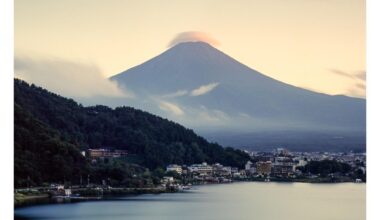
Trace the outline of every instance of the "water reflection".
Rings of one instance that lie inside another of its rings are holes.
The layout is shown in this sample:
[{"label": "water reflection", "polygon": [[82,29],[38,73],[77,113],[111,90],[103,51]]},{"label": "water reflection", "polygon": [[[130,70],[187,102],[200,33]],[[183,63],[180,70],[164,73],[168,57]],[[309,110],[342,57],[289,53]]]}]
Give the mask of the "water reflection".
[{"label": "water reflection", "polygon": [[307,219],[312,220],[330,219],[343,220],[356,220],[365,219],[365,184],[355,184],[351,183],[341,184],[269,183],[236,183],[234,184],[201,186],[191,193],[184,193],[115,197],[100,201],[89,201],[77,203],[46,205],[21,208],[15,209],[15,219],[70,219],[74,220],[85,219],[97,219],[101,220],[112,219],[145,220],[149,219],[182,220],[205,219],[243,219],[274,220],[278,219],[287,220]]}]

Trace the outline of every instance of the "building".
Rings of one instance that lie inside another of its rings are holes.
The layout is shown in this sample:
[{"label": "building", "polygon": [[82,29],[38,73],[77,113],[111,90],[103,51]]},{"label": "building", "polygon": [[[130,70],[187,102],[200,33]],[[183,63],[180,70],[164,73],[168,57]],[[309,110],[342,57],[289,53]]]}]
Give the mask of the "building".
[{"label": "building", "polygon": [[251,161],[247,161],[247,163],[245,165],[245,170],[248,171],[251,169],[253,163]]},{"label": "building", "polygon": [[289,152],[287,149],[283,148],[278,148],[275,150],[275,154],[277,155],[286,156],[290,153]]},{"label": "building", "polygon": [[69,196],[67,197],[71,196],[72,192],[71,189],[67,189],[63,190],[65,191],[65,196]]},{"label": "building", "polygon": [[269,175],[271,173],[272,163],[273,162],[268,161],[264,162],[260,161],[256,163],[256,172],[261,175]]},{"label": "building", "polygon": [[272,174],[278,176],[289,176],[295,173],[295,166],[296,165],[292,158],[288,157],[280,156],[279,157],[275,157],[275,161],[273,165],[272,166]]},{"label": "building", "polygon": [[173,171],[179,173],[177,174],[182,174],[182,170],[183,171],[181,166],[175,164],[171,164],[167,166],[166,169],[167,172]]},{"label": "building", "polygon": [[194,164],[188,167],[188,170],[192,173],[197,173],[201,175],[211,175],[213,173],[213,169],[212,166],[209,165],[205,162],[201,163],[203,164]]},{"label": "building", "polygon": [[88,149],[88,156],[93,159],[100,158],[114,158],[118,157],[127,156],[128,154],[129,153],[125,150],[115,150],[111,151],[110,149]]},{"label": "building", "polygon": [[174,178],[172,177],[166,176],[165,175],[161,181],[162,184],[172,184],[174,182]]},{"label": "building", "polygon": [[232,176],[233,175],[237,173],[239,173],[239,171],[237,167],[232,167],[230,168],[231,172]]},{"label": "building", "polygon": [[294,175],[294,166],[292,165],[286,165],[274,164],[272,167],[272,174],[278,176],[283,176],[283,177],[292,175],[293,173]]},{"label": "building", "polygon": [[293,165],[295,164],[292,158],[288,157],[284,157],[280,156],[282,157],[275,157],[274,162],[274,164],[279,165]]},{"label": "building", "polygon": [[107,152],[109,150],[103,149],[88,149],[88,154],[90,158],[95,158],[104,157],[104,156]]},{"label": "building", "polygon": [[120,157],[127,156],[128,155],[128,151],[124,150],[117,149],[115,150],[114,150],[113,154],[114,158],[116,155],[116,157]]},{"label": "building", "polygon": [[297,157],[296,159],[295,157],[296,166],[301,167],[308,165],[307,164],[307,160],[304,159],[306,158],[301,157]]}]

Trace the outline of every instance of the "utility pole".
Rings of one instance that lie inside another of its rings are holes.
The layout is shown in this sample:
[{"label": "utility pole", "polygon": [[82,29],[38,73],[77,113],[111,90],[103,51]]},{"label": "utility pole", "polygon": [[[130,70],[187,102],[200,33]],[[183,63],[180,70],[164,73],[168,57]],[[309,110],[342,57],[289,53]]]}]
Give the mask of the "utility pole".
[{"label": "utility pole", "polygon": [[88,184],[87,184],[89,187],[90,183],[90,176],[89,174],[87,180]]}]

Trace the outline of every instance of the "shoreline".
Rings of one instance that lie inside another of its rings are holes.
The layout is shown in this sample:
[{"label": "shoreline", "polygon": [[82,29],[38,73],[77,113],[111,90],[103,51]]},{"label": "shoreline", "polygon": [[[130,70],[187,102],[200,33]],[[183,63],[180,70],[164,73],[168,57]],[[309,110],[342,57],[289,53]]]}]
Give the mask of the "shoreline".
[{"label": "shoreline", "polygon": [[[14,209],[39,205],[54,204],[71,203],[89,201],[104,201],[110,198],[122,196],[135,196],[147,194],[179,193],[185,192],[188,190],[168,189],[158,187],[156,188],[114,188],[106,190],[102,190],[101,194],[93,189],[86,189],[76,190],[72,191],[78,193],[80,190],[82,194],[79,196],[52,196],[51,194],[45,193],[38,194],[32,195],[27,195],[20,193],[14,193]],[[227,183],[212,183],[194,184],[193,186],[199,187],[200,186],[222,185],[226,184],[243,183],[292,183],[317,184],[342,184],[347,183],[362,184],[366,184],[366,182],[358,183],[348,181],[340,182],[324,182],[318,181],[314,182],[306,181],[271,181],[267,182],[263,180],[240,180]]]},{"label": "shoreline", "polygon": [[[173,193],[178,192],[168,189],[158,187],[156,188],[122,188],[102,189],[100,190],[91,188],[85,189],[76,189],[72,190],[74,196],[54,195],[48,192],[34,193],[33,195],[29,195],[20,193],[14,193],[14,208],[18,208],[45,204],[68,203],[85,201],[104,200],[108,197],[121,196],[129,196],[149,194]],[[75,194],[80,194],[80,196],[75,196]]]}]

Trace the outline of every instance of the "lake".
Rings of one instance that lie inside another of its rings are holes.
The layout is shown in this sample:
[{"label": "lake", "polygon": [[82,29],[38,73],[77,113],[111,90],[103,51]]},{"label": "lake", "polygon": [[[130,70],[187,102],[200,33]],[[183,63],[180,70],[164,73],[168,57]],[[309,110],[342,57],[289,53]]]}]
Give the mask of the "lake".
[{"label": "lake", "polygon": [[88,219],[99,220],[122,220],[152,220],[191,220],[195,219],[206,220],[229,220],[233,219],[252,220],[296,220],[300,219],[315,220],[365,220],[366,214],[366,185],[351,183],[327,184],[256,182],[196,186],[188,192],[180,193],[118,197],[106,200],[59,204],[53,204],[33,206],[15,209],[15,219],[37,219],[84,220]]}]

